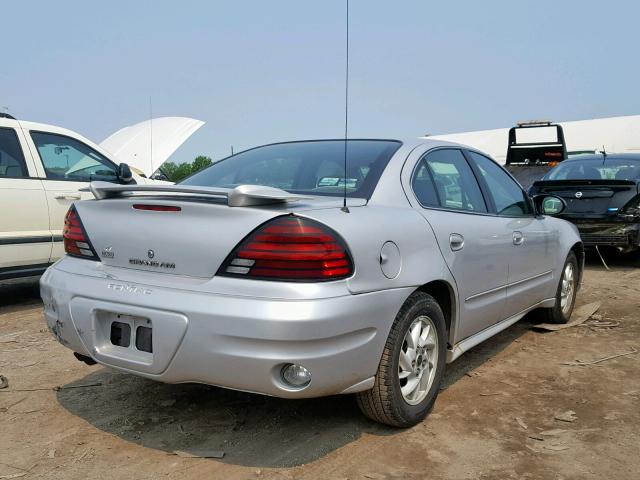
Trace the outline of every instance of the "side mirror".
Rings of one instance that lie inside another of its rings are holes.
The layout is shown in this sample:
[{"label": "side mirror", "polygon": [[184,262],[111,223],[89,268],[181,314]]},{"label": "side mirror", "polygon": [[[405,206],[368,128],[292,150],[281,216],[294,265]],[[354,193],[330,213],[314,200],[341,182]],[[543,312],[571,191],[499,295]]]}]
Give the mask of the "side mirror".
[{"label": "side mirror", "polygon": [[125,163],[120,163],[118,167],[117,174],[119,180],[123,183],[130,183],[133,178],[133,176],[130,167]]},{"label": "side mirror", "polygon": [[557,215],[561,213],[565,210],[567,205],[564,199],[560,197],[553,195],[537,195],[533,197],[533,199],[537,215],[538,214],[543,215]]}]

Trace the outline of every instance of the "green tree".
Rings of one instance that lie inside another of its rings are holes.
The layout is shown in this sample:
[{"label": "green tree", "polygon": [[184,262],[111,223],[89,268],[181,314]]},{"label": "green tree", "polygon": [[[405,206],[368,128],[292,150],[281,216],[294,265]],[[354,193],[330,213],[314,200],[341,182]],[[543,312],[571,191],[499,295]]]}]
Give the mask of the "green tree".
[{"label": "green tree", "polygon": [[192,173],[194,173],[205,168],[209,166],[213,163],[211,158],[207,156],[199,155],[194,160],[191,165],[191,169]]},{"label": "green tree", "polygon": [[175,173],[178,167],[178,165],[174,162],[170,162],[166,161],[160,168],[161,172],[170,180],[175,177]]},{"label": "green tree", "polygon": [[192,173],[191,164],[187,163],[183,163],[178,165],[171,179],[174,182],[178,182],[188,176]]},{"label": "green tree", "polygon": [[162,165],[161,170],[168,179],[173,182],[178,182],[191,174],[201,170],[211,165],[213,162],[211,158],[203,155],[199,155],[190,163],[187,162],[178,164],[174,162],[166,162]]}]

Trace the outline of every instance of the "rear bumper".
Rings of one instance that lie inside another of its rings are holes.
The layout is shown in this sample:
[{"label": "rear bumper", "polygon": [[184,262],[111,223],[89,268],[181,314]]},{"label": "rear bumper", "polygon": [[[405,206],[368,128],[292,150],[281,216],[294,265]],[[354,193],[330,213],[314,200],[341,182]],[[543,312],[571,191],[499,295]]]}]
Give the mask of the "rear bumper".
[{"label": "rear bumper", "polygon": [[[63,270],[54,265],[41,277],[41,293],[44,303],[44,314],[50,330],[63,345],[104,365],[126,372],[169,383],[194,382],[289,398],[312,397],[351,392],[371,388],[386,338],[395,316],[412,289],[406,288],[355,295],[346,292],[338,296],[293,300],[214,294],[118,281],[111,278],[81,275]],[[138,351],[134,345],[127,347],[112,345],[109,334],[113,320],[131,323],[133,332],[141,322],[151,324],[153,331],[153,353]],[[300,391],[282,383],[280,372],[285,363],[298,363],[312,372],[312,382]]]},{"label": "rear bumper", "polygon": [[575,223],[578,229],[583,242],[585,246],[594,246],[598,245],[607,246],[616,246],[625,248],[636,247],[640,244],[640,223],[612,222],[596,222],[592,223]]}]

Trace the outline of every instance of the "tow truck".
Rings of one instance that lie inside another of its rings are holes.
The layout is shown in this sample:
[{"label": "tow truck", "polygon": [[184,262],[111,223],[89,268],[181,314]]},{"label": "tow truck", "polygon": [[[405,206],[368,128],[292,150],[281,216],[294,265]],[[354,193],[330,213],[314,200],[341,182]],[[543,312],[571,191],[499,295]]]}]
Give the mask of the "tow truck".
[{"label": "tow truck", "polygon": [[527,191],[536,180],[538,180],[559,163],[568,158],[566,144],[562,126],[547,120],[520,121],[508,131],[508,146],[505,167]]}]

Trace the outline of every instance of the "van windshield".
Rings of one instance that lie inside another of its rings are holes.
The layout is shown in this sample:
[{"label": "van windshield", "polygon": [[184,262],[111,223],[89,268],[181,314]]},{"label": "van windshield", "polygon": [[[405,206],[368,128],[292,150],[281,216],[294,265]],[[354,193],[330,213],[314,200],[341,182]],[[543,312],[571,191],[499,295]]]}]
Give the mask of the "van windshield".
[{"label": "van windshield", "polygon": [[231,188],[244,184],[274,187],[293,193],[333,196],[343,196],[346,187],[347,196],[369,199],[390,159],[402,144],[394,140],[348,140],[347,145],[347,163],[346,176],[344,166],[345,140],[318,140],[275,144],[263,146],[248,150],[219,161],[179,183],[189,185]]}]

